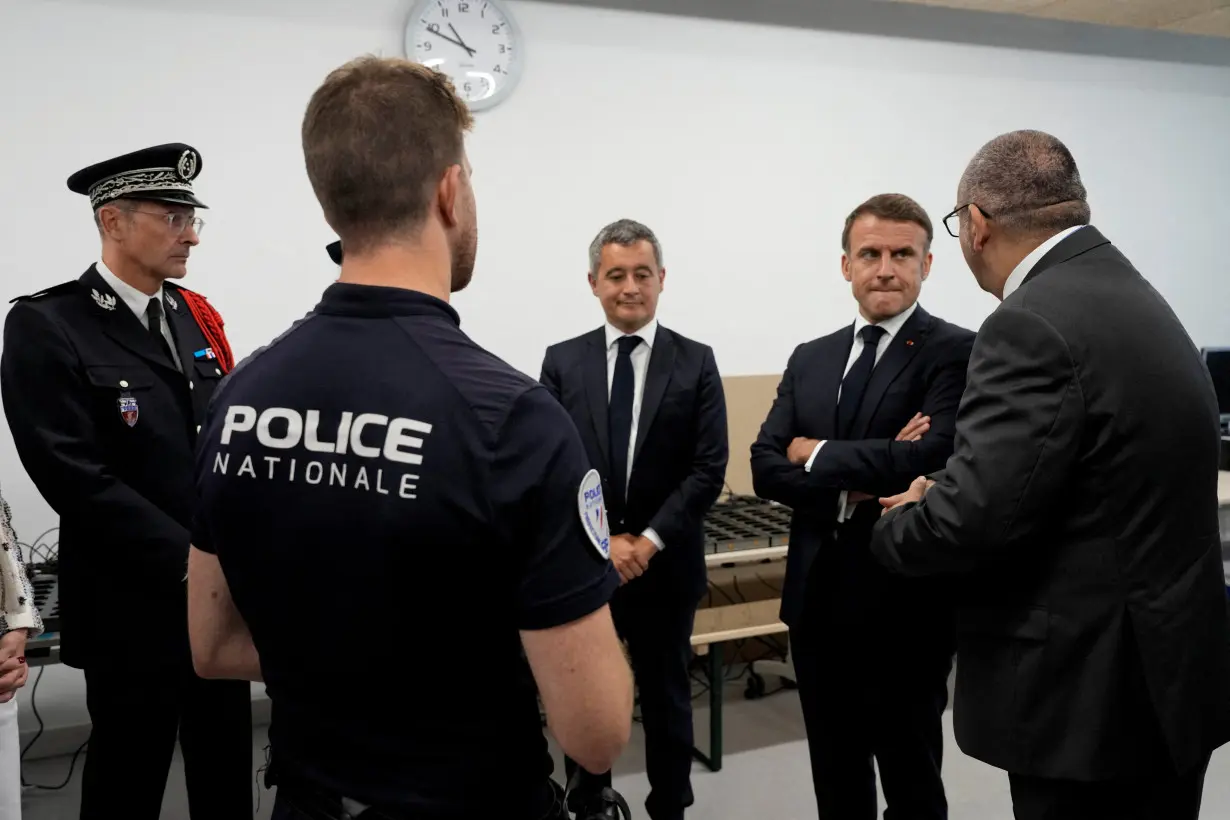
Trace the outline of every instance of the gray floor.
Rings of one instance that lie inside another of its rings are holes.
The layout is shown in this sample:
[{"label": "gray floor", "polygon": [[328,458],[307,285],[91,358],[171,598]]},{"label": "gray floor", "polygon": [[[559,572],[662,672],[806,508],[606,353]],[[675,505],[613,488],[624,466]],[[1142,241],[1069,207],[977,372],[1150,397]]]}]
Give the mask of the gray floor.
[{"label": "gray floor", "polygon": [[[746,820],[750,818],[799,819],[816,817],[810,790],[810,773],[797,694],[786,690],[759,701],[745,701],[740,683],[731,683],[727,691],[725,760],[723,770],[715,774],[696,763],[693,778],[696,804],[689,816],[706,820]],[[1013,820],[1005,774],[962,755],[952,739],[951,712],[945,716],[946,752],[944,775],[951,806],[950,820]],[[80,763],[66,787],[59,791],[31,790],[26,793],[24,820],[69,820],[76,817],[80,784]],[[627,797],[636,818],[644,818],[643,801],[648,788],[644,775],[643,744],[638,729],[626,754],[616,768],[614,785]],[[1202,818],[1230,818],[1230,746],[1215,754],[1208,774]],[[181,765],[177,756],[164,800],[163,820],[188,820]],[[59,784],[68,774],[68,758],[32,761],[24,773],[31,782]],[[707,742],[707,713],[703,699],[697,701],[696,719],[698,742]],[[260,789],[258,818],[269,818],[271,793]],[[253,738],[258,760],[264,760],[265,730],[259,729]]]}]

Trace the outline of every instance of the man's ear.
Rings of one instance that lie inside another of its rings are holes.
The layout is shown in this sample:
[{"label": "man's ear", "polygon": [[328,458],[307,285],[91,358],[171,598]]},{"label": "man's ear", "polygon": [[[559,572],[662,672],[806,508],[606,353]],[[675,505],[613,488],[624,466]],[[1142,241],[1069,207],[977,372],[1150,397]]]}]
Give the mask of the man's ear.
[{"label": "man's ear", "polygon": [[667,271],[665,267],[661,267],[658,274],[659,284],[660,290],[664,289],[664,285]]},{"label": "man's ear", "polygon": [[463,170],[460,164],[455,164],[448,167],[437,187],[437,197],[439,204],[441,218],[445,226],[450,228],[456,226],[459,221],[459,211],[464,181],[462,177]]},{"label": "man's ear", "polygon": [[977,205],[970,205],[968,209],[970,225],[972,231],[971,246],[973,250],[980,251],[984,248],[989,238],[989,229],[988,220]]},{"label": "man's ear", "polygon": [[928,251],[924,258],[924,262],[921,277],[924,282],[929,275],[933,260],[933,254]]},{"label": "man's ear", "polygon": [[852,282],[852,274],[850,268],[850,261],[847,253],[843,253],[841,261],[841,268],[844,279],[848,282]]},{"label": "man's ear", "polygon": [[596,297],[598,294],[597,292],[598,284],[596,275],[592,273],[588,273],[587,278],[591,288],[591,290]]}]

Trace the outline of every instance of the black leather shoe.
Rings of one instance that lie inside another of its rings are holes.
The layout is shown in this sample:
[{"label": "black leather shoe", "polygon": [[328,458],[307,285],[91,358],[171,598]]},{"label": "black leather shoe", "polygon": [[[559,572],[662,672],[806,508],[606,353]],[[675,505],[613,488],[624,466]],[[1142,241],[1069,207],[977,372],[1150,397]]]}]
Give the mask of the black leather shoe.
[{"label": "black leather shoe", "polygon": [[587,802],[576,814],[576,820],[631,820],[632,816],[628,805],[623,797],[614,789],[607,787]]}]

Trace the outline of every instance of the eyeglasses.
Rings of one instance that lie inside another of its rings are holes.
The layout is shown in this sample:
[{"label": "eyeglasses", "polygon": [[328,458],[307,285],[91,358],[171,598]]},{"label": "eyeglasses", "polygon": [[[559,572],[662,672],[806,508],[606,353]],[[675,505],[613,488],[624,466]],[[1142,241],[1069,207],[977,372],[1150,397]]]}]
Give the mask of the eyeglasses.
[{"label": "eyeglasses", "polygon": [[[959,213],[964,210],[977,203],[970,202],[959,206],[943,218],[943,223],[946,229],[952,237],[959,238]],[[980,206],[978,206],[983,216],[987,219],[993,219],[993,216]]]},{"label": "eyeglasses", "polygon": [[199,236],[203,230],[204,222],[201,218],[177,212],[157,212],[132,209],[131,213],[140,213],[153,216],[160,217],[165,221],[170,231],[176,236],[182,235],[190,224],[194,231]]}]

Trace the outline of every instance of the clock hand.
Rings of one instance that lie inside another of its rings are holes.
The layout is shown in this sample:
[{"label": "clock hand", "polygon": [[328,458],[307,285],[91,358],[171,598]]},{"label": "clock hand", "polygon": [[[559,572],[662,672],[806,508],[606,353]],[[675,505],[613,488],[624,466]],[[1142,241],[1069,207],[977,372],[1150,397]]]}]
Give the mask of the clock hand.
[{"label": "clock hand", "polygon": [[474,56],[476,52],[458,40],[455,40],[443,34],[438,29],[428,28],[429,32],[449,42],[462,48],[468,52],[470,56]]},{"label": "clock hand", "polygon": [[464,43],[460,34],[450,22],[449,26],[457,40],[458,44],[469,52],[470,56],[475,56],[476,52],[475,50],[469,47]]}]

